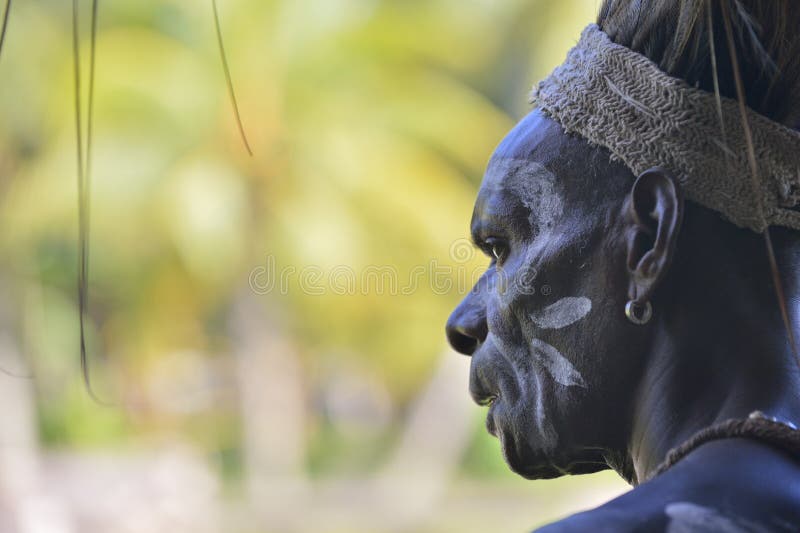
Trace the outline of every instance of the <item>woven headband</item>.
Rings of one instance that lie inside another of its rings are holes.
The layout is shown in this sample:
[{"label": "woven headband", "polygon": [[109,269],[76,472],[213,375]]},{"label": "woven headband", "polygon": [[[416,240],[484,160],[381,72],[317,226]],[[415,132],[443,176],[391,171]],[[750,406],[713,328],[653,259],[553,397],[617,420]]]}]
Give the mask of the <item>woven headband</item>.
[{"label": "woven headband", "polygon": [[734,99],[721,97],[721,115],[714,94],[690,86],[685,81],[668,76],[646,57],[614,42],[596,25],[592,24],[585,29],[577,45],[569,52],[565,61],[534,89],[532,100],[544,113],[560,123],[566,132],[579,135],[592,143],[606,148],[637,175],[654,166],[660,166],[670,170],[682,186],[689,199],[720,213],[733,224],[759,232],[772,225],[800,229],[800,212],[792,209],[800,203],[800,134],[747,108],[748,121],[754,144],[760,183],[756,191],[748,162],[745,136],[738,104]]}]

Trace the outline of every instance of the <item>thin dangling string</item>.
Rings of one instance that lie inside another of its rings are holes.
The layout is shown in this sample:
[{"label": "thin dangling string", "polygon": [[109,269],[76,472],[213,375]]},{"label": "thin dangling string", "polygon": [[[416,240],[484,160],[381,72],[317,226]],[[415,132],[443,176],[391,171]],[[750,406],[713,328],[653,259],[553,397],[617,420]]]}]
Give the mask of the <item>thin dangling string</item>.
[{"label": "thin dangling string", "polygon": [[73,0],[73,58],[75,122],[77,143],[78,227],[78,300],[81,372],[87,390],[92,398],[99,403],[104,403],[97,398],[92,389],[88,361],[88,354],[86,346],[86,315],[88,311],[89,246],[90,214],[90,178],[93,131],[93,116],[98,0],[92,0],[90,35],[88,94],[86,117],[87,122],[85,144],[82,127],[83,117],[81,102],[80,36],[79,13],[79,0]]},{"label": "thin dangling string", "polygon": [[241,118],[228,63],[223,41],[221,27],[216,0],[212,0],[212,5],[218,44],[225,78],[239,133],[246,150],[251,157],[253,154],[247,138]]},{"label": "thin dangling string", "polygon": [[715,101],[716,109],[720,126],[720,130],[722,137],[722,143],[727,153],[729,151],[726,128],[722,108],[721,94],[719,85],[718,70],[716,54],[716,47],[714,34],[712,9],[711,0],[705,1],[706,9],[708,32],[710,55],[712,70],[712,77],[714,89]]},{"label": "thin dangling string", "polygon": [[[2,52],[5,39],[7,32],[8,25],[12,1],[11,0],[7,0],[3,16],[2,24],[0,27],[0,56],[2,56]],[[33,375],[31,374],[20,374],[7,370],[4,368],[0,367],[0,373],[13,378],[28,379],[32,379]]]},{"label": "thin dangling string", "polygon": [[[735,84],[740,114],[747,147],[747,158],[754,191],[759,191],[761,187],[761,180],[759,174],[752,135],[746,109],[746,102],[731,24],[729,8],[726,0],[720,2],[722,9],[722,16]],[[800,369],[800,356],[797,351],[794,333],[789,318],[785,296],[775,255],[769,227],[768,225],[762,233],[764,238],[774,286],[782,318],[794,360]],[[763,212],[763,205],[759,194],[754,195],[760,212]],[[719,97],[715,69],[714,73],[718,99]]]},{"label": "thin dangling string", "polygon": [[2,26],[0,29],[0,55],[2,52],[3,46],[7,30],[12,1],[11,0],[7,0],[5,8],[3,17]]},{"label": "thin dangling string", "polygon": [[[86,316],[88,309],[89,256],[91,169],[92,156],[94,93],[98,12],[98,0],[92,0],[90,36],[88,94],[86,117],[86,134],[84,143],[83,126],[83,116],[81,102],[80,34],[79,15],[79,0],[72,1],[73,44],[74,98],[77,151],[79,228],[78,233],[78,300],[79,314],[80,360],[83,379],[88,392],[98,403],[102,403],[92,391],[86,344]],[[248,154],[252,156],[252,151],[243,126],[233,85],[224,45],[216,0],[212,0],[212,6],[218,43],[223,69],[239,132]],[[11,0],[7,0],[0,40],[0,51],[5,36]]]}]

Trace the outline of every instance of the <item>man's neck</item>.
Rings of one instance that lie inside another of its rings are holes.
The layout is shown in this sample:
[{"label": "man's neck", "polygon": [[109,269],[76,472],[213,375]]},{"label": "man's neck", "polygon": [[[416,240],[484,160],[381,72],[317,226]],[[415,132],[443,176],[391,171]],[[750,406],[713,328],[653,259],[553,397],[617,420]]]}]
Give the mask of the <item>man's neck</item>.
[{"label": "man's neck", "polygon": [[668,315],[682,317],[667,324],[657,324],[653,344],[632,421],[628,452],[638,483],[647,480],[664,460],[668,452],[686,441],[696,433],[719,422],[734,418],[743,419],[756,410],[800,425],[800,400],[797,393],[797,368],[786,363],[793,361],[785,341],[785,329],[765,321],[743,320],[741,316],[728,316],[727,322],[714,315],[704,314],[717,320],[700,321],[703,310],[686,310]]}]

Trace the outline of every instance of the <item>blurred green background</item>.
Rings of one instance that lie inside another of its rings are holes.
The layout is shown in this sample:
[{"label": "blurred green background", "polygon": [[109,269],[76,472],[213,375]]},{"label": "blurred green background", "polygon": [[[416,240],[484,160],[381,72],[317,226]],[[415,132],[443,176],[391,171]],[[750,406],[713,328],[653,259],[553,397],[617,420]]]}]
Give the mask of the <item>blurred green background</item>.
[{"label": "blurred green background", "polygon": [[[486,163],[495,145],[526,111],[529,87],[558,64],[599,7],[595,0],[218,0],[231,72],[254,156],[248,157],[237,132],[217,50],[211,2],[176,0],[100,1],[91,195],[89,350],[94,391],[109,407],[93,402],[82,385],[78,355],[77,278],[77,191],[70,2],[51,0],[14,2],[0,65],[0,397],[0,532],[323,531],[522,531],[598,503],[627,488],[611,473],[530,483],[507,471],[495,440],[483,430],[484,409],[473,405],[467,393],[467,360],[446,348],[442,325],[486,262],[465,241],[473,201]],[[81,1],[83,72],[88,69],[89,0]]]}]

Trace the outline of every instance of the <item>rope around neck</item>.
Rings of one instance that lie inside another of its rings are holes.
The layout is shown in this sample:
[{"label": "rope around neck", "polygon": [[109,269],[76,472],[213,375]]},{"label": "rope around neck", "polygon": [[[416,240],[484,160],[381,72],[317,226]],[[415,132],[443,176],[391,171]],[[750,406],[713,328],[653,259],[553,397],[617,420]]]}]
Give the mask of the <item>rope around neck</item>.
[{"label": "rope around neck", "polygon": [[757,440],[789,453],[800,459],[800,431],[792,424],[770,417],[759,411],[755,411],[746,419],[732,419],[713,425],[698,432],[680,445],[670,450],[663,461],[648,478],[651,479],[663,473],[700,446],[710,441],[731,438],[747,438]]}]

